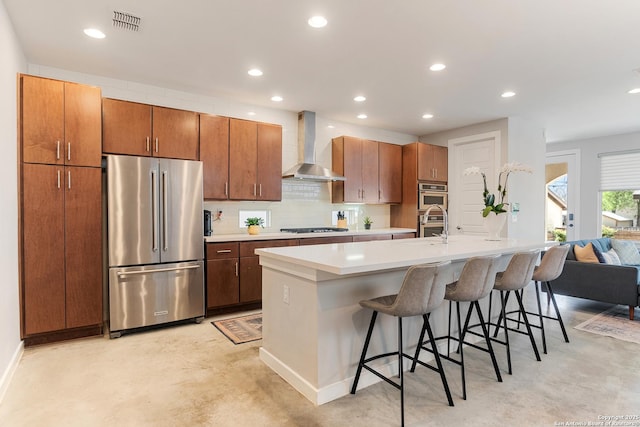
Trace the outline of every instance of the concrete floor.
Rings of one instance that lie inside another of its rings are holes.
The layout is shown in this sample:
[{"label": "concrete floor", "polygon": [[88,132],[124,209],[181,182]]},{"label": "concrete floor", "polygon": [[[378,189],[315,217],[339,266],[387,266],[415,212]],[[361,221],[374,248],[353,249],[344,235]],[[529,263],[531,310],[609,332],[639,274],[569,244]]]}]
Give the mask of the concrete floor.
[{"label": "concrete floor", "polygon": [[[234,346],[207,320],[200,324],[191,324],[123,336],[118,339],[92,338],[26,349],[0,408],[0,426],[305,426],[399,426],[399,392],[390,385],[379,383],[319,407],[314,406],[263,364],[258,357],[260,341]],[[502,425],[525,426],[555,426],[571,422],[595,425],[605,416],[640,415],[640,345],[576,330],[572,327],[611,306],[567,297],[558,297],[572,343],[566,344],[555,321],[548,328],[549,355],[542,355],[542,362],[536,362],[527,337],[512,334],[514,375],[507,375],[504,347],[497,346],[498,361],[504,374],[504,383],[497,383],[486,353],[471,349],[466,351],[468,400],[461,399],[459,368],[449,363],[445,364],[456,407],[448,406],[437,374],[424,368],[406,377],[406,424],[412,426],[491,426]],[[640,426],[640,419],[636,419],[631,425]]]}]

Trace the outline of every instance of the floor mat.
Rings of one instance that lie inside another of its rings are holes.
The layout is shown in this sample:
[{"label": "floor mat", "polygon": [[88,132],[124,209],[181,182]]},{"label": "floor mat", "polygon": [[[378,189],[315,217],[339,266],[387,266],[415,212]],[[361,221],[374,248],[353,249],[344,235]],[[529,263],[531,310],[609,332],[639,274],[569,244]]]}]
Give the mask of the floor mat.
[{"label": "floor mat", "polygon": [[262,338],[262,313],[258,313],[256,314],[243,316],[215,321],[211,323],[230,340],[235,344],[239,344],[259,340]]}]

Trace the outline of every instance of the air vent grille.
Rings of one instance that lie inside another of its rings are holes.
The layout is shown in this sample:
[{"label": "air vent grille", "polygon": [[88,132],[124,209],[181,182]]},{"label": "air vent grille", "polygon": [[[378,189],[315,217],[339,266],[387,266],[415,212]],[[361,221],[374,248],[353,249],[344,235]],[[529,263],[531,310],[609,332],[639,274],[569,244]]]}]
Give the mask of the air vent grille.
[{"label": "air vent grille", "polygon": [[139,31],[141,22],[141,18],[125,12],[115,11],[113,13],[113,27],[135,32]]}]

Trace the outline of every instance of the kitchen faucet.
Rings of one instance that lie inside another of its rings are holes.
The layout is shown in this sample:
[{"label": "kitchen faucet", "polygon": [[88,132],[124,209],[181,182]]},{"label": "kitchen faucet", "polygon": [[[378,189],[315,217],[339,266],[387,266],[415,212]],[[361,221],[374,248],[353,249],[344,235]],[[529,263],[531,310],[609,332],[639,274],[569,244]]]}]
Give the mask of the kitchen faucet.
[{"label": "kitchen faucet", "polygon": [[428,207],[423,217],[422,225],[427,225],[429,214],[432,209],[436,208],[441,210],[443,214],[443,233],[439,235],[434,233],[433,234],[434,236],[438,236],[442,237],[442,243],[447,244],[448,242],[448,216],[446,210],[441,206],[437,204],[433,204]]}]

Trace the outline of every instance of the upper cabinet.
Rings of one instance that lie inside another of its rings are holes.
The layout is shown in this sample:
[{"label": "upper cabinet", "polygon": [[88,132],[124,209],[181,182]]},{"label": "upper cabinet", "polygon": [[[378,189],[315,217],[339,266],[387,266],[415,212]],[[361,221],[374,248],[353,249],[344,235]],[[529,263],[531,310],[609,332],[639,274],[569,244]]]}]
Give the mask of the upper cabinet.
[{"label": "upper cabinet", "polygon": [[199,154],[199,117],[197,112],[154,106],[126,101],[104,98],[103,103],[103,140],[102,151],[108,153],[183,159],[198,160]]},{"label": "upper cabinet", "polygon": [[279,201],[282,197],[282,126],[237,119],[229,119],[229,200],[264,200]]},{"label": "upper cabinet", "polygon": [[401,199],[401,192],[402,150],[401,146],[345,136],[332,139],[332,168],[336,173],[344,175],[347,181],[337,181],[332,183],[332,203],[350,202],[363,203],[399,203]]},{"label": "upper cabinet", "polygon": [[200,114],[200,159],[203,163],[203,197],[207,200],[223,200],[228,199],[229,193],[229,124],[230,120],[228,117]]},{"label": "upper cabinet", "polygon": [[447,182],[448,180],[448,151],[447,147],[428,144],[418,143],[418,179],[426,181]]},{"label": "upper cabinet", "polygon": [[27,163],[33,163],[81,166],[101,166],[101,93],[100,88],[38,77],[23,75],[20,78],[22,160]]}]

